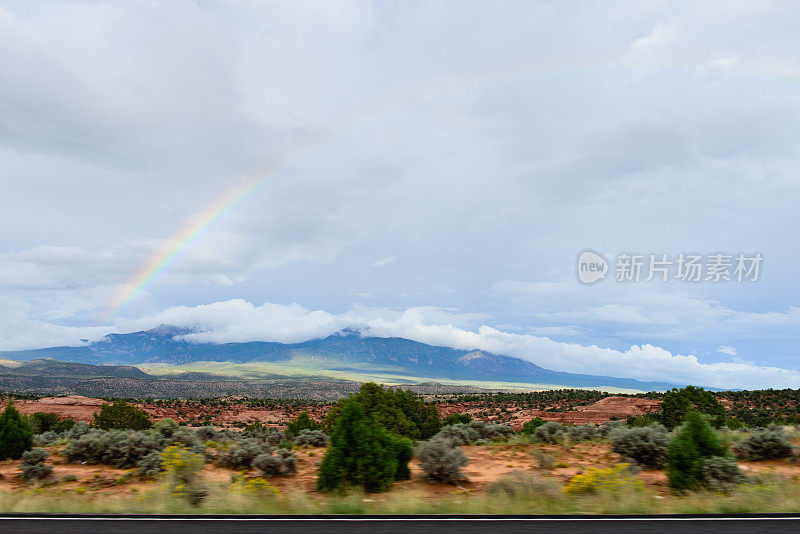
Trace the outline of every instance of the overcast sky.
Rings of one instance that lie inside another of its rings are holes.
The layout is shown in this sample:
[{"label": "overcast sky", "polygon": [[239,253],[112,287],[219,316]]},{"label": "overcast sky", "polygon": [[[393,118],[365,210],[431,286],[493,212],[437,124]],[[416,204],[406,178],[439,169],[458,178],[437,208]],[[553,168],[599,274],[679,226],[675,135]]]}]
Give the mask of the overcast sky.
[{"label": "overcast sky", "polygon": [[[48,2],[3,1],[0,14],[0,351],[61,345],[166,323],[195,328],[195,342],[267,340],[300,341],[354,325],[373,335],[393,335],[462,348],[480,348],[522,357],[549,369],[733,387],[800,387],[800,253],[798,247],[800,171],[800,5],[791,1],[651,2],[288,1],[284,2]],[[623,254],[762,254],[758,282],[614,281],[616,255]],[[152,259],[176,247],[179,231],[254,179],[264,184],[214,220],[124,306],[110,309]],[[612,263],[608,279],[587,287],[576,278],[576,258],[583,249],[597,250]]]}]

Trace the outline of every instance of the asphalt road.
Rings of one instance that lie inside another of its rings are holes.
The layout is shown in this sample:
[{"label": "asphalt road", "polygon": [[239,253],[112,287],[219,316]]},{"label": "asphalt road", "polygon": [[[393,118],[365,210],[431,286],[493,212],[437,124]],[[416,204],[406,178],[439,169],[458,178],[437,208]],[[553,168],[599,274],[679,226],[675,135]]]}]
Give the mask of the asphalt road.
[{"label": "asphalt road", "polygon": [[139,533],[198,534],[234,532],[238,534],[263,533],[274,534],[278,533],[301,534],[311,533],[330,534],[336,533],[379,534],[443,532],[457,534],[485,534],[497,532],[505,534],[527,533],[568,534],[618,534],[661,533],[702,534],[719,533],[726,534],[800,532],[800,517],[756,517],[694,518],[690,517],[580,518],[452,518],[448,517],[426,518],[401,518],[339,517],[335,518],[217,517],[114,517],[84,516],[10,517],[0,517],[0,533],[7,534],[25,533],[30,534],[44,533],[87,534],[99,533],[118,534]]}]

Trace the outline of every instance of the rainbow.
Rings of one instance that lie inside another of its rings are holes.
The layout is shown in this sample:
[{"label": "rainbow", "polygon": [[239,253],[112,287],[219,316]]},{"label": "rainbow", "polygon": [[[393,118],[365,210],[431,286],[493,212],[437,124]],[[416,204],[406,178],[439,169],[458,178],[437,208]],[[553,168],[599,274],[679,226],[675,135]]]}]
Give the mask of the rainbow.
[{"label": "rainbow", "polygon": [[122,287],[109,304],[109,319],[117,313],[128,304],[142,291],[151,284],[195,242],[211,227],[265,185],[276,175],[271,174],[264,177],[249,180],[239,185],[225,194],[221,198],[187,221],[167,242],[164,247],[139,269]]}]

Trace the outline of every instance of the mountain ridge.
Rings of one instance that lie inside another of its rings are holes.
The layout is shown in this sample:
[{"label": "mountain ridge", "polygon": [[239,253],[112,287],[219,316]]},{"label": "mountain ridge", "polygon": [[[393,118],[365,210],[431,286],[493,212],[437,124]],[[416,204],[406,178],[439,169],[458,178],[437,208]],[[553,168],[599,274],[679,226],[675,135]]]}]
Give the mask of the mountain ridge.
[{"label": "mountain ridge", "polygon": [[57,347],[0,353],[0,357],[9,360],[36,360],[47,359],[93,365],[133,366],[147,364],[179,365],[201,361],[243,363],[282,362],[311,357],[322,361],[338,370],[351,368],[381,370],[424,379],[444,379],[522,382],[536,384],[555,384],[571,387],[615,387],[640,390],[664,390],[681,384],[644,381],[628,378],[558,372],[543,368],[525,360],[476,349],[466,350],[431,345],[399,337],[386,338],[365,336],[358,330],[348,328],[325,337],[296,343],[263,342],[259,341],[216,344],[190,342],[180,338],[192,331],[164,325],[154,329],[138,332],[109,334],[100,340],[81,347]]}]

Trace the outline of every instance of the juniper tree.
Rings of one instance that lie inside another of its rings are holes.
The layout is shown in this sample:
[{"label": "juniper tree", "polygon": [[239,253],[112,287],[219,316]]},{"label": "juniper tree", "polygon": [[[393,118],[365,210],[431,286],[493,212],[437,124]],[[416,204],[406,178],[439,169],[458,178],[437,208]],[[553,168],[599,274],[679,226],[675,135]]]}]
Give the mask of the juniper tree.
[{"label": "juniper tree", "polygon": [[13,405],[10,400],[0,417],[0,460],[21,458],[23,453],[31,449],[33,442],[33,433],[31,427],[25,419]]}]

